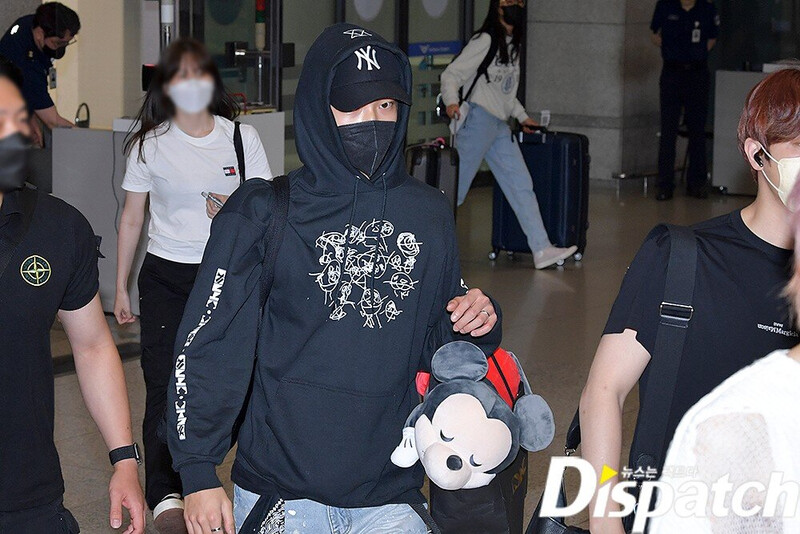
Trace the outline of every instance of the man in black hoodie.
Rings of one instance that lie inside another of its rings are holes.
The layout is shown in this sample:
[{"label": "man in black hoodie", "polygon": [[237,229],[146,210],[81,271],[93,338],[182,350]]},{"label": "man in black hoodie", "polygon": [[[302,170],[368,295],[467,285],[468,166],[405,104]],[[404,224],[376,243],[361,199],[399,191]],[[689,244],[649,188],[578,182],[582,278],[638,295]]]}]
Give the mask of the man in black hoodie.
[{"label": "man in black hoodie", "polygon": [[374,33],[345,23],[326,29],[308,52],[296,94],[295,123],[298,151],[305,166],[291,173],[288,221],[274,270],[273,288],[261,316],[258,287],[264,253],[263,238],[272,212],[273,186],[261,180],[249,180],[229,199],[212,224],[211,237],[178,334],[175,376],[168,403],[169,446],[186,492],[186,519],[190,533],[233,532],[231,505],[214,470],[229,450],[233,425],[251,387],[232,474],[239,527],[260,495],[278,504],[278,520],[290,532],[325,532],[347,527],[349,532],[367,532],[380,524],[385,531],[425,532],[425,525],[409,506],[422,503],[423,468],[400,469],[389,460],[406,418],[418,401],[413,382],[418,369],[427,369],[434,351],[449,340],[469,339],[490,353],[498,346],[501,334],[499,310],[479,289],[468,290],[461,279],[454,221],[447,200],[440,192],[407,176],[402,152],[409,114],[411,71],[406,55]]}]

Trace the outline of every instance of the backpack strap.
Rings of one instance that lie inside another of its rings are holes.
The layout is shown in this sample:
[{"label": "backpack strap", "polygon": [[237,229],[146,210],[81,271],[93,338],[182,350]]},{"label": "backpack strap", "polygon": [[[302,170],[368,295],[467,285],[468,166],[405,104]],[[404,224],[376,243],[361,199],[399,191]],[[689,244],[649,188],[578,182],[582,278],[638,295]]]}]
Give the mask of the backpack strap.
[{"label": "backpack strap", "polygon": [[[649,366],[649,375],[658,379],[648,381],[644,401],[640,408],[639,414],[659,414],[637,420],[636,434],[631,450],[631,468],[660,468],[664,459],[660,457],[667,435],[667,431],[680,364],[682,360],[689,324],[693,317],[694,309],[692,305],[696,278],[697,246],[694,231],[688,227],[667,224],[656,227],[650,236],[666,229],[670,236],[670,252],[663,300],[659,308],[660,320],[654,349]],[[566,435],[565,450],[569,454],[574,453],[581,443],[580,413],[577,409]]]},{"label": "backpack strap", "polygon": [[265,251],[262,263],[262,271],[260,279],[260,308],[262,312],[270,294],[274,278],[277,255],[283,240],[288,217],[289,199],[289,178],[284,175],[275,178],[272,182],[274,197],[273,211],[267,228],[264,235]]},{"label": "backpack strap", "polygon": [[694,313],[693,300],[696,276],[697,246],[694,231],[688,227],[666,224],[655,229],[667,228],[670,238],[670,252],[663,300],[659,310],[660,320],[653,353],[649,365],[648,377],[655,377],[647,382],[639,413],[647,416],[638,420],[636,435],[631,450],[632,468],[661,468],[663,463],[662,452],[668,437],[667,432],[679,370],[683,355],[688,329]]},{"label": "backpack strap", "polygon": [[487,83],[491,83],[488,74],[488,69],[495,58],[499,49],[499,43],[496,39],[492,38],[488,52],[477,69],[476,75],[472,83],[465,96],[461,100],[460,104],[468,100],[476,86],[477,83],[481,76],[485,76]]},{"label": "backpack strap", "polygon": [[2,276],[10,261],[13,254],[28,232],[35,210],[38,198],[38,192],[34,189],[26,187],[18,192],[18,197],[21,207],[22,217],[18,232],[13,236],[4,239],[0,238],[0,276]]},{"label": "backpack strap", "polygon": [[427,529],[427,534],[442,534],[442,532],[436,524],[434,520],[424,505],[420,503],[413,503],[409,505],[412,509],[422,520],[425,524]]},{"label": "backpack strap", "polygon": [[234,135],[233,137],[238,166],[240,185],[243,184],[246,179],[246,169],[243,142],[241,131],[241,123],[238,121],[234,121]]},{"label": "backpack strap", "polygon": [[[260,339],[260,331],[263,320],[264,309],[270,293],[274,279],[276,259],[283,240],[288,217],[289,199],[289,180],[287,176],[283,175],[272,179],[273,196],[272,213],[263,237],[264,253],[262,260],[262,270],[259,280],[259,318],[257,339]],[[245,417],[254,382],[252,377],[242,406],[233,424],[231,434],[230,448],[231,450],[237,441],[239,432]],[[246,530],[242,529],[241,532],[259,532],[259,530]],[[267,506],[266,502],[259,501],[262,505]]]}]

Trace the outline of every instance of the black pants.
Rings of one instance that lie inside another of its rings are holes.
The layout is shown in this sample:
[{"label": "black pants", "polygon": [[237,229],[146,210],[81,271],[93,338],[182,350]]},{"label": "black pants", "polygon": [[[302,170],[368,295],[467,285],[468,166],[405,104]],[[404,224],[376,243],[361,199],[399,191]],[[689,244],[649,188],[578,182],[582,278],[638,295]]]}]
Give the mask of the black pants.
[{"label": "black pants", "polygon": [[146,481],[145,494],[147,503],[151,510],[167,495],[173,493],[182,493],[182,485],[179,475],[172,469],[172,459],[166,444],[158,435],[158,429],[163,417],[166,406],[167,388],[172,374],[176,336],[183,312],[198,271],[198,265],[175,263],[147,253],[138,281],[140,300],[141,342],[142,355],[141,362],[146,388],[146,406],[143,424],[143,438]]},{"label": "black pants", "polygon": [[49,504],[24,510],[11,512],[0,512],[0,534],[78,534],[80,529],[74,517],[63,505],[63,499],[61,498]]},{"label": "black pants", "polygon": [[691,65],[682,64],[674,65],[664,63],[660,81],[661,123],[661,133],[659,155],[659,190],[672,191],[675,186],[674,182],[677,138],[681,111],[684,110],[685,123],[688,131],[689,151],[689,166],[687,174],[687,187],[692,188],[701,187],[707,182],[707,160],[705,127],[708,113],[709,85],[709,72],[705,61]]}]

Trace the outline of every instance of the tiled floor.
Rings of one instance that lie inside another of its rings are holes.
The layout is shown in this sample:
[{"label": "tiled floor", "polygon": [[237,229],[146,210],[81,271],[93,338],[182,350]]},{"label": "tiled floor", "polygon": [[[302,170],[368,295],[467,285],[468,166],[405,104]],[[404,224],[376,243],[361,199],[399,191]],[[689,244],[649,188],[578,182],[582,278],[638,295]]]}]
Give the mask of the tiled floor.
[{"label": "tiled floor", "polygon": [[[528,510],[530,516],[541,493],[549,456],[562,454],[564,435],[573,414],[607,315],[627,266],[648,230],[658,222],[692,223],[742,207],[749,201],[745,198],[715,197],[706,201],[680,197],[669,203],[657,203],[651,198],[643,198],[639,184],[625,184],[619,198],[613,186],[594,183],[590,203],[589,245],[582,264],[569,263],[564,269],[536,272],[529,256],[510,259],[503,255],[493,264],[488,261],[491,227],[491,190],[484,188],[474,190],[458,215],[458,228],[464,278],[472,287],[479,287],[492,294],[503,306],[505,321],[504,347],[514,351],[521,359],[535,390],[548,400],[556,416],[557,437],[549,449],[531,456]],[[108,507],[107,485],[110,472],[105,446],[83,404],[75,375],[68,372],[56,378],[56,415],[55,434],[66,481],[66,504],[74,513],[86,534],[113,533],[107,525]],[[144,385],[137,359],[124,363],[130,395],[136,440],[141,441],[140,427],[144,406]],[[625,429],[630,437],[637,406],[635,397],[626,404]],[[63,334],[54,328],[54,354],[69,352]],[[136,337],[136,327],[130,330],[114,329],[119,343],[128,343]],[[230,456],[219,472],[229,491]]]}]

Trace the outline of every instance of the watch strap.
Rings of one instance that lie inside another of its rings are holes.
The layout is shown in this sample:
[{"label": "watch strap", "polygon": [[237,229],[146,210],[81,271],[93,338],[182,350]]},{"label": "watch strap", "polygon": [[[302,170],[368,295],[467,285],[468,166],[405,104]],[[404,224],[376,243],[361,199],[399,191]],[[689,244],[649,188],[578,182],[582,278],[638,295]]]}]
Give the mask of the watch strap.
[{"label": "watch strap", "polygon": [[139,452],[139,448],[136,442],[131,445],[117,448],[109,452],[109,458],[112,465],[114,465],[120,461],[128,459],[135,459],[138,465],[142,463],[141,456]]}]

